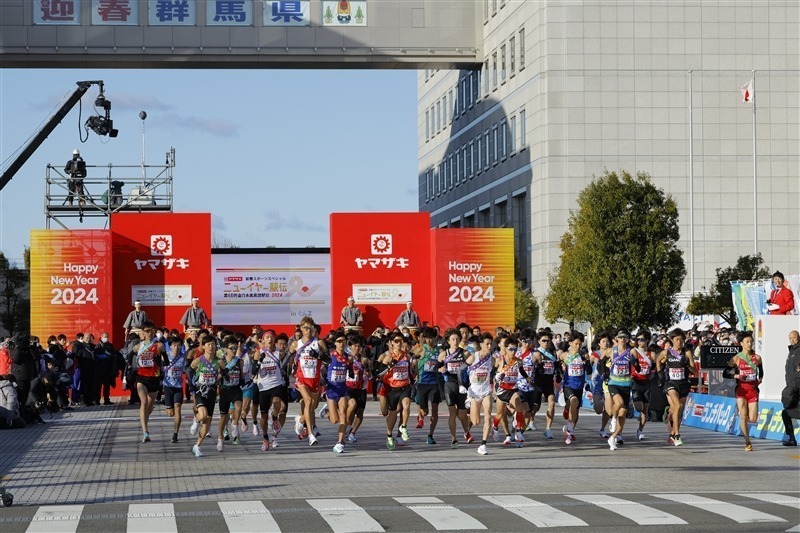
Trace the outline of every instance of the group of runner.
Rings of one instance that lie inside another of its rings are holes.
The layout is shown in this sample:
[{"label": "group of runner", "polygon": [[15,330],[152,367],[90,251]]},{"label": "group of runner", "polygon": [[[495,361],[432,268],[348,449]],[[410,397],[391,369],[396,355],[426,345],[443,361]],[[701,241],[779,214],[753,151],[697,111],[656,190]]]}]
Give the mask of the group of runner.
[{"label": "group of runner", "polygon": [[[202,458],[201,444],[209,433],[215,408],[219,409],[216,450],[223,452],[226,438],[238,445],[241,433],[247,431],[250,414],[253,436],[262,435],[262,452],[278,446],[278,437],[286,424],[287,408],[292,396],[300,401],[300,413],[293,420],[296,437],[312,446],[318,445],[317,410],[323,397],[325,404],[319,411],[336,429],[335,453],[344,453],[346,445],[357,442],[367,400],[368,383],[376,382],[380,411],[386,422],[386,447],[391,450],[408,439],[412,399],[418,406],[416,429],[429,425],[425,443],[434,446],[440,403],[446,403],[451,447],[475,442],[474,429],[480,441],[476,453],[487,456],[489,439],[507,446],[523,447],[526,431],[536,431],[535,415],[545,410],[544,438],[554,439],[556,400],[563,391],[565,423],[561,430],[566,446],[575,443],[580,411],[585,394],[601,418],[599,434],[613,451],[624,443],[622,435],[629,408],[639,412],[636,440],[644,440],[652,381],[656,379],[670,404],[665,415],[669,444],[681,447],[681,418],[696,367],[692,350],[685,345],[685,333],[679,329],[671,331],[663,348],[650,343],[650,334],[643,329],[633,338],[626,329],[595,333],[593,350],[586,347],[583,333],[572,331],[556,346],[550,331],[524,329],[516,334],[476,334],[467,326],[447,330],[441,339],[432,327],[421,328],[416,339],[396,329],[389,334],[386,349],[370,358],[362,336],[339,329],[322,341],[319,327],[309,317],[302,320],[294,338],[267,329],[256,339],[230,333],[218,339],[204,330],[198,337],[199,344],[189,349],[179,336],[160,342],[151,323],[144,326],[143,336],[133,347],[130,371],[141,400],[140,415],[143,442],[150,442],[148,423],[161,382],[168,415],[174,418],[173,444],[178,442],[182,404],[188,388],[195,417],[189,432],[196,438],[191,452]],[[747,425],[756,419],[759,383],[764,376],[760,358],[752,352],[752,334],[740,333],[741,353],[731,359],[728,376],[737,379],[737,400],[747,451],[752,450]]]}]

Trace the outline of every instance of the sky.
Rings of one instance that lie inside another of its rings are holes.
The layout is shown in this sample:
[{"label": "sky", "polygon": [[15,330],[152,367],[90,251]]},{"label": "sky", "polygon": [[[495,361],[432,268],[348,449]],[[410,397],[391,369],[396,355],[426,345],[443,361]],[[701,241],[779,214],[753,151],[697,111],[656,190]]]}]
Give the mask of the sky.
[{"label": "sky", "polygon": [[[91,132],[85,144],[78,140],[99,91],[95,85],[84,95],[81,116],[77,104],[0,193],[0,250],[10,259],[20,259],[30,239],[30,229],[45,229],[44,200],[46,167],[48,163],[62,169],[76,147],[89,165],[139,165],[142,159],[142,123],[138,112],[145,110],[145,163],[162,165],[170,146],[175,149],[174,212],[211,212],[214,240],[243,247],[328,247],[328,217],[331,212],[417,211],[417,113],[416,70],[196,70],[0,69],[0,159],[4,170],[13,156],[35,133],[80,80],[104,80],[106,98],[112,102],[111,117],[120,135],[116,138],[100,137]],[[75,219],[63,219],[71,230],[103,227],[104,218],[84,219],[83,225]],[[125,192],[141,171],[128,169]]]}]

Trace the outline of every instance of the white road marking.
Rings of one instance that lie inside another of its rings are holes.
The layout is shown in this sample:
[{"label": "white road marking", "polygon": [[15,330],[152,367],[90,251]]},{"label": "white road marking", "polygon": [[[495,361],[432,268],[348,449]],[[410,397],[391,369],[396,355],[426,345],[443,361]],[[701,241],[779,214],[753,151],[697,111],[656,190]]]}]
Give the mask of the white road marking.
[{"label": "white road marking", "polygon": [[720,501],[691,494],[652,494],[652,496],[671,501],[686,504],[722,516],[726,517],[739,523],[783,522],[787,521],[782,518],[742,506]]},{"label": "white road marking", "polygon": [[232,533],[279,533],[281,530],[274,518],[261,501],[231,501],[227,502],[217,502],[222,513],[229,531]]},{"label": "white road marking", "polygon": [[652,507],[626,500],[601,494],[591,494],[589,495],[569,495],[568,497],[596,505],[604,509],[622,516],[641,525],[676,525],[687,524],[687,522],[680,518],[673,515]]},{"label": "white road marking", "polygon": [[28,533],[76,533],[84,505],[63,505],[61,506],[43,506],[38,509],[26,531]]},{"label": "white road marking", "polygon": [[488,529],[482,523],[471,516],[435,497],[396,497],[394,499],[427,521],[438,530],[479,530]]},{"label": "white road marking", "polygon": [[178,531],[173,504],[160,504],[149,503],[145,504],[130,504],[128,508],[127,521],[127,533],[148,533],[152,532],[167,533],[177,532]]},{"label": "white road marking", "polygon": [[587,526],[588,524],[579,518],[546,504],[518,495],[510,495],[506,496],[480,496],[481,498],[510,512],[534,524],[538,527],[556,527]]},{"label": "white road marking", "polygon": [[350,499],[310,499],[306,501],[321,515],[335,533],[380,532],[384,532],[383,527],[376,521],[362,508],[355,504]]}]

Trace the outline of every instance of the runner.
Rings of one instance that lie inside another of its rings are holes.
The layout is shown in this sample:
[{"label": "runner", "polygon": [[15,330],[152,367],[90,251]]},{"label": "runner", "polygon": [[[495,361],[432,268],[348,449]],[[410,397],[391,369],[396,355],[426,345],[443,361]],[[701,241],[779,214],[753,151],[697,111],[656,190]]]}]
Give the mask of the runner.
[{"label": "runner", "polygon": [[547,400],[546,423],[546,427],[544,431],[544,438],[553,440],[552,426],[554,418],[555,408],[555,386],[556,374],[560,372],[560,365],[557,365],[557,357],[550,352],[551,334],[546,330],[540,330],[538,337],[539,346],[534,354],[535,367],[534,378],[534,384],[540,391],[540,399],[538,405],[534,405],[532,409],[532,417],[537,413],[543,400]]},{"label": "runner", "polygon": [[[669,337],[672,347],[662,351],[656,360],[656,365],[659,381],[663,386],[663,390],[667,397],[669,405],[669,411],[665,418],[670,432],[668,442],[676,446],[681,446],[683,442],[680,436],[680,427],[682,419],[682,414],[687,397],[690,391],[690,383],[686,373],[695,375],[695,362],[691,350],[684,346],[685,334],[681,329],[677,328],[670,332]],[[667,375],[665,380],[662,371]]]},{"label": "runner", "polygon": [[[523,427],[517,428],[515,419],[515,428],[523,432],[527,430],[535,431],[536,427],[533,414],[535,405],[537,411],[541,404],[541,391],[528,379],[522,378],[521,374],[518,383],[518,389],[525,417]],[[520,332],[519,343],[519,352],[518,356],[522,363],[522,367],[528,377],[534,376],[535,366],[535,362],[533,348],[533,339],[535,335],[528,327]]]},{"label": "runner", "polygon": [[742,351],[730,359],[725,377],[735,377],[737,383],[735,392],[740,421],[740,429],[745,441],[745,451],[753,451],[749,433],[749,425],[758,422],[758,411],[759,385],[763,379],[764,373],[761,357],[754,352],[752,331],[745,331],[738,334],[738,341]]},{"label": "runner", "polygon": [[466,411],[466,388],[462,385],[460,377],[462,369],[465,365],[466,357],[463,349],[459,346],[461,342],[461,335],[458,330],[450,328],[445,333],[445,339],[449,346],[440,352],[438,360],[441,364],[440,372],[444,375],[444,397],[449,409],[449,417],[448,421],[451,437],[451,446],[455,448],[458,444],[456,433],[456,419],[460,420],[464,431],[467,444],[471,443],[473,439],[469,431],[469,423]]},{"label": "runner", "polygon": [[301,337],[290,344],[289,352],[293,354],[296,366],[295,375],[296,379],[295,388],[301,395],[301,414],[296,417],[296,431],[301,440],[308,437],[309,445],[317,445],[315,411],[319,402],[319,398],[322,358],[326,357],[327,348],[324,342],[316,337],[317,329],[316,325],[311,317],[303,317],[300,323]]},{"label": "runner", "polygon": [[[224,353],[224,358],[220,360],[219,364],[221,379],[219,398],[219,411],[220,415],[218,424],[219,432],[217,447],[218,452],[223,452],[223,436],[229,417],[230,405],[234,404],[233,420],[239,420],[242,404],[242,386],[245,382],[242,359],[238,352],[240,345],[234,336],[228,336],[223,339]],[[239,444],[239,424],[234,424],[232,430],[233,444]]]},{"label": "runner", "polygon": [[592,370],[589,381],[590,389],[592,393],[592,402],[595,413],[601,415],[601,426],[599,434],[601,439],[607,442],[608,436],[605,430],[610,419],[611,403],[611,396],[608,392],[607,376],[612,354],[612,347],[613,341],[609,332],[600,330],[596,335],[597,349],[589,354],[589,359],[592,364]]},{"label": "runner", "polygon": [[649,411],[651,381],[653,374],[654,358],[653,354],[648,348],[650,342],[651,336],[649,332],[643,328],[639,328],[639,332],[636,337],[636,341],[637,345],[634,349],[634,354],[638,360],[639,364],[639,370],[633,368],[632,373],[633,381],[631,391],[634,408],[639,412],[639,422],[637,432],[637,438],[639,441],[646,439],[643,431],[647,421],[647,415]]},{"label": "runner", "polygon": [[356,433],[363,421],[364,410],[366,406],[367,394],[366,388],[367,378],[367,369],[369,365],[369,360],[366,356],[361,338],[357,335],[349,335],[347,342],[350,354],[350,361],[346,383],[348,400],[347,409],[347,423],[351,426],[348,435],[348,442],[357,443]]},{"label": "runner", "polygon": [[[254,381],[258,391],[258,403],[261,416],[259,421],[262,437],[262,451],[266,452],[272,447],[278,447],[277,437],[280,432],[282,426],[279,419],[279,414],[285,410],[284,398],[285,394],[285,383],[279,351],[276,347],[275,334],[273,330],[267,330],[263,333],[261,349],[254,352]],[[270,419],[270,407],[273,413]],[[272,433],[272,439],[270,440],[270,429]]]},{"label": "runner", "polygon": [[637,358],[631,354],[631,350],[629,344],[630,336],[627,330],[621,328],[616,335],[616,345],[612,351],[612,357],[610,364],[608,383],[608,391],[611,397],[612,403],[610,415],[610,429],[612,433],[607,440],[611,450],[616,450],[621,442],[620,436],[623,430],[630,401],[632,380],[631,373],[633,368],[640,367]]},{"label": "runner", "polygon": [[421,332],[421,342],[417,347],[415,355],[416,359],[418,379],[417,384],[417,403],[419,411],[417,428],[422,428],[424,424],[424,418],[430,412],[430,423],[426,444],[435,446],[434,432],[438,422],[438,411],[441,400],[438,381],[439,369],[442,364],[438,360],[437,351],[435,345],[435,331],[429,327],[425,327]]},{"label": "runner", "polygon": [[[518,388],[520,376],[524,379],[531,379],[522,367],[522,362],[516,357],[518,342],[513,336],[503,336],[498,342],[500,350],[500,358],[494,360],[497,369],[495,377],[495,390],[497,401],[496,416],[506,435],[502,445],[506,446],[512,443],[511,437],[506,417],[509,407],[513,411],[518,428],[524,425],[524,414]],[[516,447],[522,447],[524,440],[521,430],[516,429],[514,441]]]},{"label": "runner", "polygon": [[327,367],[326,381],[327,379],[326,393],[329,419],[331,424],[338,425],[338,439],[332,450],[338,454],[343,453],[347,424],[348,389],[347,382],[347,375],[352,368],[345,351],[347,340],[342,329],[334,334],[334,349],[330,351],[330,361]]},{"label": "runner", "polygon": [[492,416],[491,412],[492,400],[491,374],[494,366],[492,358],[492,350],[493,340],[491,334],[486,333],[479,337],[472,337],[468,342],[473,345],[479,343],[479,350],[469,355],[467,359],[470,386],[469,384],[467,395],[471,403],[470,416],[473,427],[478,427],[483,412],[484,422],[481,444],[476,452],[481,455],[488,455],[487,442],[492,429]]},{"label": "runner", "polygon": [[173,417],[174,425],[174,432],[171,441],[173,443],[177,443],[181,422],[181,410],[183,399],[184,376],[186,364],[186,358],[183,343],[179,336],[169,337],[169,341],[168,363],[163,367],[164,377],[164,397],[167,416]]},{"label": "runner", "polygon": [[151,441],[148,430],[149,419],[154,407],[156,395],[161,385],[161,371],[166,357],[163,345],[156,339],[155,328],[152,322],[146,322],[142,330],[144,338],[135,346],[132,356],[132,366],[135,370],[136,379],[135,387],[140,400],[140,423],[143,434],[142,442],[146,443]]},{"label": "runner", "polygon": [[409,416],[411,399],[411,367],[409,355],[402,350],[403,336],[399,333],[392,333],[388,351],[381,355],[377,361],[379,366],[375,369],[381,374],[385,373],[384,381],[388,387],[386,401],[387,447],[390,451],[396,448],[396,441],[393,435],[394,426],[397,419],[398,410],[402,408],[401,417],[400,432],[404,441],[409,441],[407,426]]},{"label": "runner", "polygon": [[564,442],[568,445],[577,440],[573,433],[578,421],[580,406],[582,399],[586,373],[591,373],[591,364],[588,360],[588,356],[581,354],[581,347],[584,341],[584,336],[580,332],[572,331],[567,338],[568,350],[560,356],[564,369],[564,396],[568,413],[568,422],[563,428]]},{"label": "runner", "polygon": [[216,340],[208,333],[201,335],[197,356],[193,358],[191,365],[194,375],[195,401],[197,412],[195,420],[199,423],[199,433],[192,450],[196,458],[203,456],[200,446],[210,428],[217,397],[217,386],[220,362],[217,358]]},{"label": "runner", "polygon": [[242,367],[244,378],[244,384],[242,388],[242,402],[241,415],[239,423],[239,428],[240,432],[247,432],[248,425],[247,420],[248,413],[252,414],[253,425],[252,430],[254,436],[258,436],[259,430],[258,418],[257,414],[258,410],[258,397],[253,402],[257,387],[253,384],[254,367],[252,354],[257,350],[258,344],[252,340],[247,340],[242,349]]}]

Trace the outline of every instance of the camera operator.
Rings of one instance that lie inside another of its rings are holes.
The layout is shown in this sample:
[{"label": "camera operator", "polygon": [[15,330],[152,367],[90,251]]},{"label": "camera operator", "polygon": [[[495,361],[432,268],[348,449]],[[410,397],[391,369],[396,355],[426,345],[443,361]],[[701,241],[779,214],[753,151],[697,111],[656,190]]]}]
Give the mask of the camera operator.
[{"label": "camera operator", "polygon": [[29,334],[19,333],[12,338],[9,344],[9,348],[12,360],[11,373],[15,376],[17,392],[20,405],[25,405],[32,381],[37,374],[37,367],[33,348],[32,348]]},{"label": "camera operator", "polygon": [[63,171],[69,175],[67,182],[68,188],[67,202],[73,206],[74,196],[78,196],[78,202],[81,206],[85,204],[83,197],[83,180],[86,176],[86,162],[81,158],[79,150],[77,148],[73,150],[72,159],[68,160]]},{"label": "camera operator", "polygon": [[45,423],[40,414],[45,407],[51,412],[55,412],[59,410],[58,403],[58,392],[56,388],[56,375],[52,372],[48,371],[42,376],[37,378],[32,381],[29,395],[26,404],[26,421],[30,423]]}]

